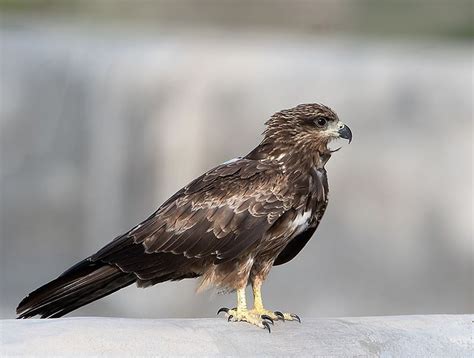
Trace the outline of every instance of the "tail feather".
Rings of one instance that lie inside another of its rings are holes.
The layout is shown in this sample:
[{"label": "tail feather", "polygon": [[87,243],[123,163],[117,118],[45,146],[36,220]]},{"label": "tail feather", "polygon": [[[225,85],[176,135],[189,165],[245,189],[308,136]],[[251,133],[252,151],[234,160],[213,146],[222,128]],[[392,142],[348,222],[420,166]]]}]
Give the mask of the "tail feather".
[{"label": "tail feather", "polygon": [[61,276],[31,293],[21,301],[17,309],[18,318],[27,318],[39,315],[43,318],[55,318],[60,317],[78,308],[110,294],[135,282],[137,278],[133,273],[125,273],[115,266],[110,265],[98,262],[93,262],[87,259],[82,261],[65,272]]}]

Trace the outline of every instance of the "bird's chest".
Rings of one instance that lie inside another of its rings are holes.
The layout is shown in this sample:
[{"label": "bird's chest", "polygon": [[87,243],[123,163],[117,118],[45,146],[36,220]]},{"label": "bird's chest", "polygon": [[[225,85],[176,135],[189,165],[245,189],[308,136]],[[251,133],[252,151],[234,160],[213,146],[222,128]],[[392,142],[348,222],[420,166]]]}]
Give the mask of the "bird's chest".
[{"label": "bird's chest", "polygon": [[265,249],[271,250],[275,247],[280,248],[288,243],[288,240],[294,238],[309,229],[316,227],[321,219],[327,205],[328,193],[328,189],[326,175],[324,168],[321,170],[312,170],[304,176],[300,175],[293,181],[295,192],[294,196],[298,198],[295,202],[293,208],[287,211],[272,227],[267,237],[272,239],[266,241]]},{"label": "bird's chest", "polygon": [[312,222],[313,213],[311,209],[308,210],[299,212],[295,218],[293,220],[290,225],[291,225],[291,233],[292,231],[291,237],[294,237],[302,233],[307,230],[310,226]]},{"label": "bird's chest", "polygon": [[293,237],[298,235],[305,231],[309,228],[317,225],[321,219],[328,204],[328,196],[329,192],[326,171],[324,168],[317,169],[313,167],[307,180],[308,186],[304,201],[296,216],[293,221],[292,225],[294,229]]},{"label": "bird's chest", "polygon": [[312,168],[309,175],[308,180],[308,193],[309,203],[315,205],[327,204],[329,191],[328,187],[327,174],[326,170],[323,168]]}]

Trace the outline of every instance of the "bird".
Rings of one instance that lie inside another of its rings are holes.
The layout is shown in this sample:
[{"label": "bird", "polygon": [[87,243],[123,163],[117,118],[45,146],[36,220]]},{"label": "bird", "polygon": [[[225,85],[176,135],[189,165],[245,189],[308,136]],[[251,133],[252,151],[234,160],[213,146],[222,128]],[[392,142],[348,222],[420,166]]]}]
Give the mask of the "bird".
[{"label": "bird", "polygon": [[[19,304],[16,311],[19,318],[57,318],[134,283],[139,287],[147,287],[168,281],[177,281],[190,278],[200,278],[197,292],[212,287],[224,293],[237,292],[237,305],[233,308],[221,308],[218,313],[224,312],[231,322],[246,322],[269,331],[274,321],[302,321],[297,314],[270,310],[263,305],[262,286],[272,267],[284,264],[295,258],[313,236],[327,208],[329,189],[325,165],[335,151],[330,149],[329,143],[338,138],[352,140],[352,133],[349,127],[341,121],[332,109],[322,104],[310,103],[279,111],[272,115],[266,123],[262,141],[246,155],[221,164],[203,174],[173,195],[145,220],[125,233],[118,236],[95,253],[71,267],[55,279],[27,295]],[[245,290],[248,285],[252,287],[254,306],[248,309]]]}]

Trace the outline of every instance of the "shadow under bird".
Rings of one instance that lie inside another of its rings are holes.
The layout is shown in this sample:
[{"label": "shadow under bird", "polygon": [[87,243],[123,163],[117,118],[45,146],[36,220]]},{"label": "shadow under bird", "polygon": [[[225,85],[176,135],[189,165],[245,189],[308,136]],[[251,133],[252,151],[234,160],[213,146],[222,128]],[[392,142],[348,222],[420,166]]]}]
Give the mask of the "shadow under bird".
[{"label": "shadow under bird", "polygon": [[[328,183],[325,165],[333,153],[327,145],[336,138],[352,139],[351,129],[339,120],[335,112],[322,104],[302,104],[276,113],[267,121],[263,141],[247,155],[222,164],[204,174],[176,193],[143,222],[116,238],[96,253],[73,266],[54,280],[37,289],[22,300],[17,309],[18,318],[27,318],[39,315],[43,318],[59,317],[134,283],[139,287],[148,287],[162,282],[201,277],[198,290],[210,287],[237,292],[237,306],[231,309],[223,308],[218,312],[226,312],[229,321],[243,321],[269,330],[275,320],[300,320],[296,314],[264,309],[261,292],[262,285],[272,267],[292,260],[303,248],[317,229],[328,204]],[[254,308],[247,308],[245,289],[249,283],[253,288]]]}]

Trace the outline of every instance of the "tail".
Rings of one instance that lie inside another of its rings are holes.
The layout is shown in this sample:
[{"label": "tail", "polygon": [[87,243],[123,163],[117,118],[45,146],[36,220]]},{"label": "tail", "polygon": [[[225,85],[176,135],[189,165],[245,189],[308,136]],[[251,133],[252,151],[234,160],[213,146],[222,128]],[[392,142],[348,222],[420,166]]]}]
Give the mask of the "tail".
[{"label": "tail", "polygon": [[125,273],[115,266],[100,262],[95,262],[85,259],[68,270],[56,279],[43,286],[31,293],[21,301],[16,311],[20,318],[27,318],[39,315],[43,318],[58,318],[78,308],[110,294],[135,282],[137,278],[133,273]]}]

